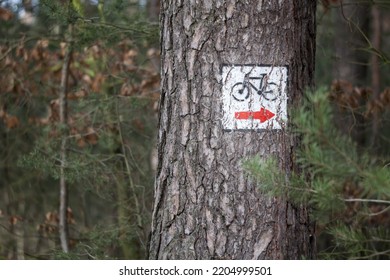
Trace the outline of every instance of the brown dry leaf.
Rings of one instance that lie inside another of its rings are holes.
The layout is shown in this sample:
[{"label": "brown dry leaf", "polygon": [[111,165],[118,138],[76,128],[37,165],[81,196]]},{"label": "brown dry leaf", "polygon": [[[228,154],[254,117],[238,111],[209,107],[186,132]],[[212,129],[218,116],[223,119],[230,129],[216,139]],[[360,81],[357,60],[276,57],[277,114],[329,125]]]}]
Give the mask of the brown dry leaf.
[{"label": "brown dry leaf", "polygon": [[138,54],[138,52],[136,50],[132,49],[130,50],[125,54],[125,58],[133,58],[137,56]]},{"label": "brown dry leaf", "polygon": [[87,90],[83,88],[81,88],[81,89],[75,92],[68,95],[68,99],[70,100],[74,100],[86,97],[88,94]]},{"label": "brown dry leaf", "polygon": [[41,59],[40,55],[40,51],[36,48],[34,48],[31,52],[31,58],[37,61],[39,61]]},{"label": "brown dry leaf", "polygon": [[74,224],[76,223],[74,217],[72,209],[69,207],[68,207],[66,212],[67,218],[67,222],[70,224]]},{"label": "brown dry leaf", "polygon": [[141,84],[142,94],[143,95],[148,95],[152,93],[157,89],[159,88],[160,80],[159,75],[152,75],[142,80]]},{"label": "brown dry leaf", "polygon": [[[38,40],[34,48],[31,52],[31,57],[36,60],[40,62],[45,61],[49,59],[49,53],[47,50],[49,43],[50,42],[46,39],[41,39],[43,40]],[[54,70],[55,66],[54,68],[53,66],[53,72]]]},{"label": "brown dry leaf", "polygon": [[98,136],[96,132],[92,127],[88,127],[87,129],[87,133],[84,137],[88,144],[93,145],[97,144],[98,142]]},{"label": "brown dry leaf", "polygon": [[37,123],[41,125],[48,125],[50,122],[50,116],[49,116],[45,118],[41,118],[37,119]]},{"label": "brown dry leaf", "polygon": [[24,52],[24,47],[23,45],[19,45],[16,49],[15,53],[17,57],[22,57]]},{"label": "brown dry leaf", "polygon": [[366,111],[364,115],[366,116],[364,117],[368,117],[376,115],[383,111],[383,106],[382,102],[378,99],[371,99],[367,105]]},{"label": "brown dry leaf", "polygon": [[19,222],[23,220],[21,217],[16,215],[12,215],[11,217],[10,215],[9,221],[11,225],[15,225]]},{"label": "brown dry leaf", "polygon": [[57,224],[59,221],[58,214],[55,212],[47,212],[45,216],[45,223],[50,224]]},{"label": "brown dry leaf", "polygon": [[11,225],[15,225],[17,222],[18,221],[16,217],[15,216],[11,216],[9,219],[9,221]]},{"label": "brown dry leaf", "polygon": [[51,101],[50,100],[50,105],[49,116],[48,116],[50,121],[53,122],[55,122],[59,120],[59,99],[55,99]]},{"label": "brown dry leaf", "polygon": [[20,123],[18,118],[15,116],[10,115],[6,113],[5,112],[5,117],[4,115],[3,119],[7,128],[12,129],[18,127]]},{"label": "brown dry leaf", "polygon": [[15,66],[15,61],[14,61],[9,57],[11,56],[6,56],[5,61],[5,66],[11,66],[11,67]]},{"label": "brown dry leaf", "polygon": [[98,45],[94,45],[89,48],[89,49],[92,53],[95,58],[100,58],[100,47]]},{"label": "brown dry leaf", "polygon": [[365,88],[354,87],[349,81],[341,80],[336,80],[332,82],[330,95],[330,99],[335,102],[340,108],[345,109],[357,109],[365,103],[368,97],[371,93],[371,91]]},{"label": "brown dry leaf", "polygon": [[5,88],[5,92],[12,92],[14,90],[16,82],[15,81],[15,77],[13,73],[12,73],[7,76],[5,80],[7,80],[7,83]]},{"label": "brown dry leaf", "polygon": [[133,69],[135,64],[134,58],[138,55],[137,51],[133,50],[129,50],[123,57],[123,65],[130,69]]},{"label": "brown dry leaf", "polygon": [[121,88],[120,91],[120,95],[125,96],[129,96],[133,94],[134,94],[135,90],[134,92],[134,87],[133,87],[127,83],[124,83]]},{"label": "brown dry leaf", "polygon": [[64,57],[66,52],[67,43],[65,42],[61,42],[60,44],[61,52],[61,56]]},{"label": "brown dry leaf", "polygon": [[6,21],[7,21],[11,20],[14,16],[12,12],[7,9],[6,9],[2,7],[0,7],[0,19]]},{"label": "brown dry leaf", "polygon": [[153,57],[158,56],[160,55],[159,50],[158,50],[155,48],[150,48],[147,52],[147,54],[148,58],[152,58]]},{"label": "brown dry leaf", "polygon": [[154,112],[157,113],[158,113],[159,109],[159,101],[158,100],[154,101],[154,102],[152,107]]},{"label": "brown dry leaf", "polygon": [[36,44],[37,47],[46,49],[49,45],[49,40],[45,39],[40,39],[42,40],[38,40]]},{"label": "brown dry leaf", "polygon": [[23,53],[23,59],[26,63],[29,59],[29,55],[28,51],[24,50]]},{"label": "brown dry leaf", "polygon": [[359,96],[359,98],[363,101],[367,101],[368,97],[372,95],[372,91],[370,89],[366,88],[359,87],[355,87],[354,90],[355,94]]},{"label": "brown dry leaf", "polygon": [[87,96],[88,95],[88,91],[84,88],[81,89],[75,93],[75,96],[78,98],[83,98]]},{"label": "brown dry leaf", "polygon": [[101,86],[105,81],[106,79],[103,74],[99,73],[95,76],[95,78],[94,79],[91,87],[93,92],[99,92],[101,88]]},{"label": "brown dry leaf", "polygon": [[337,95],[344,93],[344,92],[348,92],[348,93],[352,92],[353,88],[353,86],[349,81],[343,80],[334,80],[331,85],[331,95],[334,95],[332,96],[337,97]]},{"label": "brown dry leaf", "polygon": [[78,147],[83,148],[86,146],[86,143],[82,136],[79,132],[75,127],[72,127],[70,130],[70,134],[74,136],[75,138],[76,143]]},{"label": "brown dry leaf", "polygon": [[79,148],[84,148],[87,144],[85,140],[81,137],[81,134],[79,138],[77,134],[76,139],[76,143]]},{"label": "brown dry leaf", "polygon": [[86,74],[85,73],[82,77],[82,81],[88,85],[91,85],[92,84],[92,80],[90,76]]},{"label": "brown dry leaf", "polygon": [[385,106],[389,106],[390,104],[390,88],[386,88],[380,95],[380,97],[379,97],[384,107]]}]

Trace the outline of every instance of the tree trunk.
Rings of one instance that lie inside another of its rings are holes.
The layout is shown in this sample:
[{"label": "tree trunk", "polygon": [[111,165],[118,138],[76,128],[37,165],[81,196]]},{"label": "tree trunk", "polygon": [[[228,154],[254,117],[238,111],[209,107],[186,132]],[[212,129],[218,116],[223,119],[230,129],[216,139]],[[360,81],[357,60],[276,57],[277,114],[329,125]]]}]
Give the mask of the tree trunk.
[{"label": "tree trunk", "polygon": [[[367,80],[369,57],[364,49],[367,47],[367,42],[365,39],[368,33],[369,14],[370,6],[366,3],[356,0],[349,2],[342,5],[333,11],[334,25],[335,32],[334,39],[335,59],[333,65],[333,78],[336,80],[345,80],[349,82],[354,86],[362,86],[367,84]],[[365,133],[366,129],[365,118],[351,108],[339,107],[335,112],[335,121],[338,128],[346,134],[350,134],[359,145],[364,146],[366,142],[366,138]],[[360,106],[364,106],[365,101],[362,97]]]},{"label": "tree trunk", "polygon": [[159,14],[160,0],[149,0],[148,3],[148,14],[151,21],[157,21],[159,16]]},{"label": "tree trunk", "polygon": [[[381,50],[381,16],[380,8],[378,5],[374,5],[371,7],[372,35],[372,47],[377,51]],[[381,87],[381,82],[380,75],[381,77],[380,66],[380,62],[379,57],[377,53],[371,53],[371,83],[373,95],[372,94],[372,99],[379,100],[379,98]],[[371,147],[378,147],[379,145],[380,120],[380,118],[377,112],[373,112],[372,122],[371,145]]]},{"label": "tree trunk", "polygon": [[334,9],[333,14],[335,26],[334,25],[335,34],[334,39],[335,55],[335,59],[333,67],[334,79],[338,79],[347,80],[354,85],[362,86],[367,84],[367,73],[368,57],[367,52],[363,49],[368,46],[364,36],[367,36],[368,31],[369,13],[370,6],[361,1],[354,0],[350,3],[341,5],[340,8]]},{"label": "tree trunk", "polygon": [[[193,1],[162,1],[161,11],[162,37],[162,91],[161,95],[158,146],[159,163],[156,176],[155,199],[149,255],[150,259],[295,259],[313,257],[313,233],[306,208],[294,206],[280,198],[269,198],[261,193],[259,187],[245,172],[241,166],[242,160],[258,155],[264,158],[274,156],[278,159],[280,168],[289,173],[296,168],[293,153],[300,141],[286,129],[286,123],[282,122],[275,126],[250,126],[246,129],[227,128],[223,121],[228,113],[224,111],[223,82],[221,73],[238,65],[255,68],[266,65],[270,69],[284,66],[288,67],[288,80],[286,84],[287,108],[292,108],[299,104],[304,90],[313,84],[315,48],[315,1],[308,0],[266,1],[213,0]],[[248,116],[247,123],[255,123],[252,111]],[[245,76],[244,81],[249,77],[250,71]]]}]

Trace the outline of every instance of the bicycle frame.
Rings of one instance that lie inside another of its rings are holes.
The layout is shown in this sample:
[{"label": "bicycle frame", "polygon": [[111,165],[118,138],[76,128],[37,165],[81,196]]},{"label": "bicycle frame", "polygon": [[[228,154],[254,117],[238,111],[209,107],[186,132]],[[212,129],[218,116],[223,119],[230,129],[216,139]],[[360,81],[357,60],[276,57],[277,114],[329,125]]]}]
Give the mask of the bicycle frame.
[{"label": "bicycle frame", "polygon": [[[231,90],[233,98],[238,101],[242,102],[249,98],[250,93],[252,88],[255,90],[258,95],[269,101],[272,101],[276,100],[277,96],[273,98],[270,98],[265,95],[268,94],[275,94],[274,89],[271,89],[266,91],[265,88],[268,87],[278,88],[277,84],[272,82],[270,83],[266,83],[264,86],[264,80],[266,75],[268,74],[261,74],[260,77],[255,77],[245,76],[243,82],[241,82],[234,84]],[[249,80],[260,80],[260,84],[259,88],[258,88]],[[247,92],[245,93],[246,88]],[[237,92],[234,91],[236,90]]]}]

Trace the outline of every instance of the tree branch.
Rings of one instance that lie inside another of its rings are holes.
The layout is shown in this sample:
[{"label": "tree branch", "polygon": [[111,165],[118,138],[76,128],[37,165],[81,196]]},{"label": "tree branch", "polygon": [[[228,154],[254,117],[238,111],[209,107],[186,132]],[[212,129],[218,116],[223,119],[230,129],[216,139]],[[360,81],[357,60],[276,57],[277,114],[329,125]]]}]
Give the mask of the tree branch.
[{"label": "tree branch", "polygon": [[[67,219],[68,197],[68,191],[65,176],[66,162],[67,132],[67,97],[69,72],[70,60],[71,62],[72,48],[71,43],[67,43],[66,50],[62,69],[61,74],[61,82],[59,96],[59,112],[61,131],[60,162],[60,196],[59,219],[59,231],[61,247],[64,252],[67,253],[69,252],[69,243],[68,228]],[[69,26],[70,35],[72,31],[72,26]]]}]

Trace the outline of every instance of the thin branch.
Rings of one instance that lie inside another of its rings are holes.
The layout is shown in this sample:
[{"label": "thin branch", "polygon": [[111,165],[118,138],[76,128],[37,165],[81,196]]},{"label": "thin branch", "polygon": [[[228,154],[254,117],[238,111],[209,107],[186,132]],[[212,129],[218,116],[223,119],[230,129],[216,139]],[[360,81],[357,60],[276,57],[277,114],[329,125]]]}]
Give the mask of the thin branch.
[{"label": "thin branch", "polygon": [[7,51],[0,57],[0,61],[6,58],[8,54],[18,47],[22,45],[25,45],[27,42],[35,40],[39,40],[39,38],[37,37],[33,37],[26,39],[25,40],[23,36],[23,39],[20,41],[19,41],[7,49]]},{"label": "thin branch", "polygon": [[381,211],[368,214],[368,216],[375,216],[380,215],[388,211],[389,209],[390,211],[390,206],[387,207],[382,210]]},{"label": "thin branch", "polygon": [[[62,69],[61,74],[61,82],[59,96],[59,113],[61,129],[62,133],[60,149],[60,196],[59,219],[59,231],[61,247],[64,252],[67,253],[69,252],[69,236],[67,219],[68,197],[68,191],[65,177],[67,148],[67,96],[68,86],[69,70],[72,53],[72,47],[70,43],[67,46]],[[69,26],[70,35],[72,31],[72,26]]]},{"label": "thin branch", "polygon": [[135,214],[137,218],[137,225],[142,228],[142,220],[139,212],[140,210],[138,198],[136,194],[136,191],[134,183],[132,179],[131,167],[130,166],[127,158],[126,147],[124,140],[124,139],[121,126],[121,117],[119,113],[119,103],[117,98],[116,103],[116,112],[118,120],[118,128],[121,144],[124,157],[124,161],[126,168],[127,176],[132,193],[133,198],[135,207]]},{"label": "thin branch", "polygon": [[369,199],[353,198],[349,199],[343,199],[343,201],[348,202],[362,202],[373,203],[386,204],[390,204],[390,201],[386,200]]},{"label": "thin branch", "polygon": [[390,250],[385,250],[387,251],[377,252],[376,252],[370,255],[365,255],[367,256],[352,258],[355,259],[373,259],[371,258],[383,255],[386,255],[390,253]]}]

